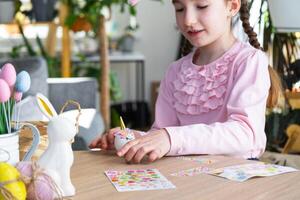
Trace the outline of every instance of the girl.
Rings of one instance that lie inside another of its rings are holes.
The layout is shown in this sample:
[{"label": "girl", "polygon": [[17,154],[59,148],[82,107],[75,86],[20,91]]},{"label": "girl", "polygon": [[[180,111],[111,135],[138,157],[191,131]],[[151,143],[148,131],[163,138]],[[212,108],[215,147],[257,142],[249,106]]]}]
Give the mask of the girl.
[{"label": "girl", "polygon": [[[126,144],[117,152],[117,156],[124,156],[127,162],[139,163],[147,155],[150,162],[167,155],[208,154],[220,154],[246,158],[257,158],[265,151],[266,137],[264,132],[266,103],[269,107],[276,104],[277,98],[280,88],[279,79],[268,65],[268,58],[260,49],[260,45],[249,23],[249,14],[247,6],[247,0],[173,0],[176,16],[176,21],[179,29],[187,41],[184,50],[185,56],[170,65],[164,79],[161,82],[160,91],[156,104],[155,121],[151,130],[144,134],[135,131],[136,139]],[[249,41],[252,46],[241,42],[234,37],[231,27],[232,18],[239,12],[245,33],[249,36]],[[99,138],[95,139],[90,145],[91,148],[113,149],[114,134],[121,130],[115,127]]]}]

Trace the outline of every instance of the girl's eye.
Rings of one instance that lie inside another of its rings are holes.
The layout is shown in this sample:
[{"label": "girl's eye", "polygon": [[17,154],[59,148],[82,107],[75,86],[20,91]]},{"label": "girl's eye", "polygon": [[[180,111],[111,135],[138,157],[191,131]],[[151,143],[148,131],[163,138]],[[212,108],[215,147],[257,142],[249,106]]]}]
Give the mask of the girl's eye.
[{"label": "girl's eye", "polygon": [[204,9],[208,7],[208,5],[204,6],[197,6],[197,9]]},{"label": "girl's eye", "polygon": [[176,12],[181,12],[185,9],[181,8],[177,8],[176,10],[175,8]]}]

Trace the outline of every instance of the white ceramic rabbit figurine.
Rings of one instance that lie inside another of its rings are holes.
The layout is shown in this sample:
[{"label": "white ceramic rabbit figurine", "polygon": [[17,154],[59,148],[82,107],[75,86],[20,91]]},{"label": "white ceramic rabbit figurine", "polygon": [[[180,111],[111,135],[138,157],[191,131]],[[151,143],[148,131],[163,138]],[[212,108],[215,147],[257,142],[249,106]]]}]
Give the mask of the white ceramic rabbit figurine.
[{"label": "white ceramic rabbit figurine", "polygon": [[[52,178],[61,191],[63,196],[75,196],[75,189],[71,181],[70,174],[70,169],[73,163],[74,158],[72,149],[71,144],[78,130],[79,117],[81,113],[80,105],[76,102],[71,100],[65,103],[59,115],[55,111],[52,105],[47,98],[41,95],[37,95],[37,99],[39,107],[41,110],[49,119],[47,130],[49,142],[48,147],[42,155],[38,161],[39,165],[44,168],[46,173]],[[79,112],[76,118],[73,120],[64,117],[62,113],[64,109],[69,103],[74,104],[78,107]],[[49,108],[52,108],[53,111],[49,112]]]},{"label": "white ceramic rabbit figurine", "polygon": [[61,190],[63,196],[71,196],[75,195],[75,189],[71,181],[70,174],[70,169],[73,163],[74,158],[73,153],[71,146],[71,142],[75,136],[77,131],[75,123],[66,118],[62,116],[58,115],[58,116],[52,118],[49,122],[47,130],[48,134],[49,142],[48,148],[46,150],[42,155],[38,161],[39,165],[46,170],[45,172],[52,177],[54,181]]}]

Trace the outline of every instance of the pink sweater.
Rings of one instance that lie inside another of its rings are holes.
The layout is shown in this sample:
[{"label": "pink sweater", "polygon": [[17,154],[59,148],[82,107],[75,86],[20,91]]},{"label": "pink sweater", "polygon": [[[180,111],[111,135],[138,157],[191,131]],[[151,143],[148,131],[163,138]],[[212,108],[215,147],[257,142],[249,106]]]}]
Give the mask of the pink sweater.
[{"label": "pink sweater", "polygon": [[170,136],[171,144],[169,155],[206,154],[216,154],[229,155],[237,157],[250,158],[258,157],[264,152],[266,144],[266,137],[264,132],[266,103],[270,86],[270,82],[268,70],[268,60],[266,55],[261,51],[254,48],[247,44],[237,41],[226,53],[216,60],[208,65],[198,66],[192,63],[193,52],[170,65],[165,76],[161,83],[159,94],[156,104],[155,119],[152,129],[158,129],[165,128]]}]

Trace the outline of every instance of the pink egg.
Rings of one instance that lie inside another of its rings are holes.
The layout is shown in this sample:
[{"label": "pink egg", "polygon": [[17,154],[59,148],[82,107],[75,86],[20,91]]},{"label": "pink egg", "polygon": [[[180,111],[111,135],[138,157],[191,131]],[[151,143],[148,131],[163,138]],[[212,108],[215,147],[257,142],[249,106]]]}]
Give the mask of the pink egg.
[{"label": "pink egg", "polygon": [[15,69],[13,65],[9,63],[6,63],[2,68],[0,75],[0,78],[6,81],[9,86],[11,87],[15,84],[16,80],[16,73]]},{"label": "pink egg", "polygon": [[44,173],[43,169],[38,166],[37,171],[41,172],[43,173],[36,173],[34,177],[33,176],[34,172],[33,170],[33,166],[32,162],[26,161],[20,161],[16,166],[22,176],[27,176],[25,177],[31,178],[30,182],[26,183],[27,193],[27,198],[25,199],[31,200],[35,200],[39,199],[44,200],[53,200],[55,197],[55,195],[59,195],[56,191],[52,186],[53,181],[50,176]]},{"label": "pink egg", "polygon": [[21,92],[15,91],[14,93],[14,97],[15,101],[19,102],[22,98],[23,93]]},{"label": "pink egg", "polygon": [[11,94],[10,89],[6,81],[2,79],[0,79],[0,103],[7,102],[9,99]]}]

